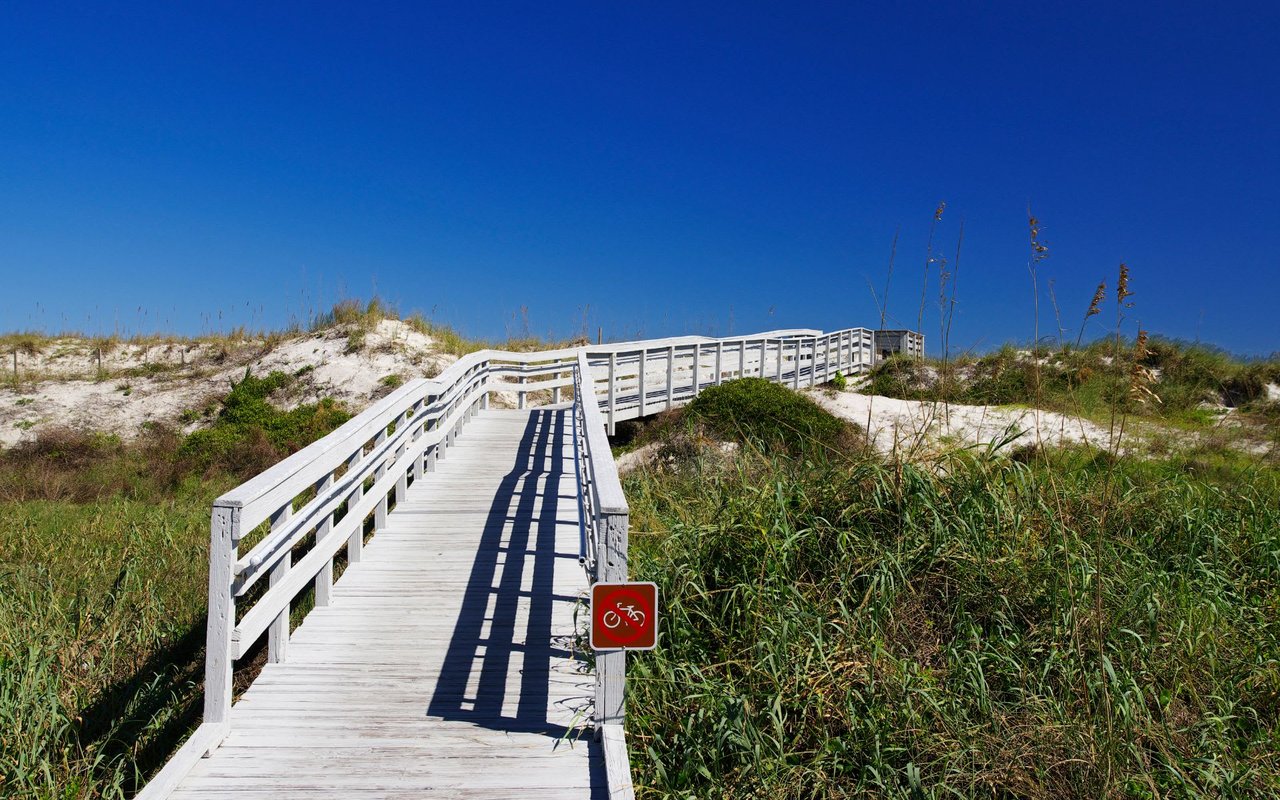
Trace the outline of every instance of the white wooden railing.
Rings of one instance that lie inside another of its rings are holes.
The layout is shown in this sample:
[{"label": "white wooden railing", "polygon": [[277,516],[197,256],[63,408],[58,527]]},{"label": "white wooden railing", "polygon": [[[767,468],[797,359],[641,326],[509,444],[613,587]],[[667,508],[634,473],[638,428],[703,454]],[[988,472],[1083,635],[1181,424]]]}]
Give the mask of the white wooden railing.
[{"label": "white wooden railing", "polygon": [[[494,393],[515,393],[517,406],[524,409],[534,392],[559,404],[563,390],[573,390],[583,560],[593,581],[626,581],[628,509],[606,435],[621,421],[685,404],[706,388],[739,377],[762,377],[798,388],[830,381],[838,371],[854,376],[873,365],[872,331],[856,328],[825,334],[809,330],[781,331],[729,339],[686,337],[525,353],[485,350],[462,357],[436,378],[410,381],[330,434],[217,499],[212,509],[204,716],[202,725],[137,797],[165,798],[200,757],[216,748],[227,733],[232,703],[232,667],[265,636],[269,663],[286,661],[294,599],[311,586],[316,607],[330,603],[335,557],[344,550],[349,563],[359,562],[366,536],[384,527],[390,506],[402,500],[410,482],[433,470],[474,414],[488,407]],[[624,736],[625,651],[597,654],[596,724],[603,740],[612,796],[630,796],[630,780]]]}]

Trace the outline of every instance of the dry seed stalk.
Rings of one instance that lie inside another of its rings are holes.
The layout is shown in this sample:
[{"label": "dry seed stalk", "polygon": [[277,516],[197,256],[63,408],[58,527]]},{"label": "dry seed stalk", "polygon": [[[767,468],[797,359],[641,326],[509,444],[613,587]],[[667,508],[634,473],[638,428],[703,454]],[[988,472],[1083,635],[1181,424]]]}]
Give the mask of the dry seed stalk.
[{"label": "dry seed stalk", "polygon": [[1081,342],[1085,326],[1090,317],[1100,314],[1100,306],[1105,297],[1105,292],[1106,288],[1105,281],[1101,281],[1096,289],[1089,306],[1084,316],[1078,336],[1076,345],[1078,348]]},{"label": "dry seed stalk", "polygon": [[1154,372],[1142,363],[1149,354],[1147,346],[1148,338],[1148,332],[1140,329],[1135,343],[1130,374],[1130,382],[1128,392],[1129,397],[1138,403],[1143,404],[1150,400],[1161,403],[1160,398],[1149,388],[1155,381]]}]

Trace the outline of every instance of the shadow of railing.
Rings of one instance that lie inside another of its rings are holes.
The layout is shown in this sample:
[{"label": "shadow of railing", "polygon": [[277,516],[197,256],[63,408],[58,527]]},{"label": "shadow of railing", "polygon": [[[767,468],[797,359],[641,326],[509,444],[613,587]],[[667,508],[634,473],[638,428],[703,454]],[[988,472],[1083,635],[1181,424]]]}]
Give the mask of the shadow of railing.
[{"label": "shadow of railing", "polygon": [[489,729],[542,734],[556,739],[573,740],[587,731],[587,708],[576,709],[580,717],[566,725],[562,718],[575,710],[551,708],[550,681],[554,676],[592,681],[579,652],[577,663],[584,665],[579,672],[566,672],[563,659],[573,658],[571,636],[553,639],[553,615],[557,603],[574,603],[579,598],[554,594],[557,559],[578,558],[576,553],[556,553],[557,527],[568,523],[558,520],[567,496],[561,493],[561,480],[577,480],[562,450],[570,435],[570,409],[533,410],[523,433],[510,471],[503,477],[489,509],[477,554],[471,568],[457,622],[445,655],[438,683],[427,714],[447,720],[463,720]]}]

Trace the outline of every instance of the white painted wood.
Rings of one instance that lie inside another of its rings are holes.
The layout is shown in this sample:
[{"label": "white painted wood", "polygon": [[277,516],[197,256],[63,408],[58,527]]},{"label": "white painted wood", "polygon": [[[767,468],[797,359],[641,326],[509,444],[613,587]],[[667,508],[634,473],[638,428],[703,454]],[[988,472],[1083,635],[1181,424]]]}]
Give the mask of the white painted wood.
[{"label": "white painted wood", "polygon": [[174,754],[159,772],[134,796],[134,800],[162,800],[169,797],[195,765],[224,740],[230,728],[226,723],[210,723],[206,722],[201,724]]},{"label": "white painted wood", "polygon": [[[290,596],[283,601],[281,610],[275,615],[268,629],[268,663],[282,663],[286,660],[290,629]],[[269,586],[274,588],[285,581],[289,574],[292,564],[291,552],[286,551],[277,561],[270,573]],[[271,521],[272,530],[277,529],[287,522],[292,513],[292,504],[290,500],[276,512]]]},{"label": "white painted wood", "polygon": [[[313,611],[293,634],[287,664],[269,664],[230,712],[230,733],[209,758],[195,764],[172,796],[189,798],[326,796],[585,797],[603,772],[603,752],[587,738],[594,681],[573,649],[576,598],[586,592],[586,577],[574,560],[561,557],[576,550],[578,527],[572,496],[575,475],[555,465],[574,457],[569,428],[549,427],[535,416],[568,412],[492,410],[473,421],[454,447],[448,464],[414,482],[363,555],[333,587],[333,605]],[[509,510],[501,514],[501,541],[487,542],[495,499],[510,474],[518,476]],[[460,613],[464,602],[492,596],[498,603],[466,623]],[[495,573],[479,592],[468,589],[474,567],[488,557]],[[532,420],[542,441],[527,458],[516,459],[516,451]],[[445,668],[448,651],[459,642],[474,642],[474,656]],[[554,541],[547,540],[546,516],[538,506],[554,501]],[[593,416],[603,441],[603,420],[597,402],[582,409]],[[340,546],[346,535],[339,519],[328,536]],[[455,698],[452,712],[439,708],[440,696]],[[538,603],[550,603],[549,629]],[[380,486],[387,487],[396,477],[388,472]],[[310,553],[293,567],[299,575]],[[377,486],[363,502],[375,503]]]},{"label": "white painted wood", "polygon": [[[330,605],[333,585],[333,558],[325,558],[324,565],[314,579],[314,602],[316,607],[325,607]],[[315,537],[317,542],[325,540],[331,531],[333,523],[333,514],[326,515],[316,530]],[[330,473],[316,485],[316,494],[320,495],[328,491],[333,486],[333,474]]]},{"label": "white painted wood", "polygon": [[617,353],[610,353],[608,363],[608,385],[607,392],[608,412],[607,417],[608,433],[611,437],[616,434],[616,422],[615,418],[616,396],[616,377],[617,357]]},{"label": "white painted wood", "polygon": [[[728,377],[768,374],[798,387],[805,369],[810,386],[830,377],[834,366],[853,376],[874,363],[871,331],[850,328],[826,336],[812,330],[776,331],[745,338],[686,337],[522,354],[485,350],[462,357],[436,379],[409,382],[331,434],[218,499],[211,522],[210,585],[205,724],[223,726],[233,718],[244,721],[230,729],[263,732],[295,713],[308,722],[289,722],[289,735],[273,734],[265,742],[306,736],[311,747],[361,731],[390,730],[398,724],[383,716],[379,698],[394,699],[434,672],[420,662],[423,651],[443,647],[450,637],[424,623],[415,603],[446,604],[473,595],[466,582],[476,555],[452,555],[459,538],[487,526],[495,489],[511,469],[492,460],[510,454],[534,411],[485,414],[490,393],[517,387],[523,404],[531,392],[549,390],[553,400],[577,380],[572,417],[580,421],[578,442],[566,432],[564,447],[582,451],[578,508],[588,510],[595,576],[626,575],[627,508],[606,436],[618,422],[653,410],[648,395],[666,393],[666,408],[682,404],[698,394],[704,379],[704,345],[715,344],[713,386]],[[603,653],[597,677],[584,676],[577,684],[588,696],[594,682],[597,723],[623,720],[626,656]],[[270,628],[269,665],[239,705],[231,706],[231,664]],[[288,630],[289,600],[311,582],[315,585],[316,609],[291,637]],[[234,625],[236,602],[263,574],[270,576],[268,588]],[[372,696],[357,687],[385,668],[408,669]],[[271,532],[241,557],[237,541],[271,516]],[[371,513],[375,518],[377,560],[364,559],[363,521]],[[271,759],[255,759],[240,751],[245,771],[274,778]],[[576,691],[572,682],[548,674],[545,687],[551,700]],[[345,544],[350,566],[337,586],[332,581],[333,556]],[[598,398],[590,360],[607,369],[604,401]],[[289,555],[294,546],[313,534],[316,543],[295,565]],[[738,369],[726,371],[723,355],[727,343],[738,348]],[[550,590],[555,598],[576,592],[558,573]],[[436,469],[446,449],[458,452],[459,468]],[[293,499],[312,486],[316,496],[291,513]],[[338,675],[312,698],[330,672],[360,665],[357,673]],[[505,624],[526,624],[530,618],[522,606]],[[339,722],[342,706],[364,715]],[[497,560],[506,564],[521,554],[508,548]],[[475,695],[474,703],[495,696],[486,688]],[[463,797],[483,781],[458,786]],[[537,503],[563,492],[536,492]],[[344,501],[349,509],[340,521],[333,516]],[[388,496],[394,493],[397,511],[388,514]],[[776,344],[776,363],[769,370],[770,347]],[[538,593],[525,591],[520,602],[532,602]],[[784,372],[789,348],[792,374]],[[476,434],[459,439],[464,426]],[[501,521],[504,530],[520,518]],[[363,482],[374,483],[366,498]]]},{"label": "white painted wood", "polygon": [[232,574],[236,553],[236,541],[239,537],[240,508],[215,505],[212,512],[210,546],[209,591],[206,643],[204,722],[208,724],[225,724],[231,708],[232,692],[232,664],[230,655],[232,631],[235,625],[235,605],[231,592]]},{"label": "white painted wood", "polygon": [[[597,685],[596,694],[596,721],[597,725],[622,724],[625,714],[625,687],[626,651],[611,651],[596,654]],[[604,524],[601,530],[602,538],[599,544],[599,561],[598,572],[600,581],[619,582],[627,580],[627,558],[628,516],[624,513],[604,514]]]},{"label": "white painted wood", "polygon": [[622,725],[614,724],[607,724],[600,727],[600,739],[603,751],[607,780],[609,800],[634,800],[635,796],[624,729]]},{"label": "white painted wood", "polygon": [[702,344],[696,343],[692,346],[693,350],[692,375],[692,396],[696,397],[699,392],[699,379]]},{"label": "white painted wood", "polygon": [[[388,508],[388,503],[386,494],[380,494],[375,510],[374,532],[385,527]],[[375,483],[381,479],[386,473],[387,469],[385,457],[378,459],[378,464],[374,472]],[[388,435],[384,427],[376,436],[374,442],[375,449],[386,443]]]},{"label": "white painted wood", "polygon": [[675,345],[672,345],[667,348],[667,355],[666,364],[667,368],[666,381],[666,408],[669,410],[674,407],[674,373],[675,351]]},{"label": "white painted wood", "polygon": [[648,349],[642,348],[639,353],[638,392],[638,416],[642,417],[646,415],[647,409],[646,370],[648,359]]},{"label": "white painted wood", "polygon": [[[353,489],[347,498],[347,513],[343,519],[343,523],[353,519],[355,523],[350,533],[347,543],[347,557],[349,565],[361,562],[363,547],[363,516],[357,516],[353,511],[360,503],[364,495],[363,478],[356,481]],[[363,448],[361,447],[352,454],[348,461],[348,471],[355,469],[363,459]]]}]

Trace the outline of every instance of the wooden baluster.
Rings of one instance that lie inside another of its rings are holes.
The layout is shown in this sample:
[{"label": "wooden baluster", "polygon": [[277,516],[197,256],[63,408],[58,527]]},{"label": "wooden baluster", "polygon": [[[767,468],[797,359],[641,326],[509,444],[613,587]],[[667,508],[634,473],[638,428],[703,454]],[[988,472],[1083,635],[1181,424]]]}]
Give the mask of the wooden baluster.
[{"label": "wooden baluster", "polygon": [[[415,442],[425,434],[425,424],[421,421],[424,408],[424,401],[420,400],[413,405],[414,412],[413,421],[415,430],[412,438]],[[413,463],[413,475],[415,483],[423,478],[426,457],[425,452],[415,456]],[[483,401],[488,395],[482,395]]]},{"label": "wooden baluster", "polygon": [[[349,537],[347,547],[348,564],[358,563],[361,559],[363,547],[363,519],[356,521],[355,529]],[[356,512],[356,507],[363,498],[364,494],[363,480],[356,481],[353,489],[347,500],[347,513],[352,514]],[[348,474],[353,474],[358,471],[358,466],[364,457],[363,446],[360,446],[347,462]]]},{"label": "wooden baluster", "polygon": [[611,436],[616,434],[615,416],[616,376],[616,352],[609,353],[608,370],[608,394],[607,399],[608,421],[608,431]]},{"label": "wooden baluster", "polygon": [[668,347],[667,360],[667,393],[666,406],[668,410],[673,409],[674,391],[674,369],[675,347],[673,345]]},{"label": "wooden baluster", "polygon": [[695,343],[694,348],[694,357],[692,369],[692,396],[696,398],[699,391],[699,381],[701,349],[700,343]]},{"label": "wooden baluster", "polygon": [[[283,663],[286,659],[289,634],[291,603],[286,602],[284,607],[268,628],[268,663]],[[269,574],[269,586],[274,587],[288,575],[292,564],[291,552],[286,550],[279,558]],[[292,514],[292,500],[289,500],[271,516],[270,527],[274,532],[288,522]]]},{"label": "wooden baluster", "polygon": [[644,417],[646,409],[646,385],[647,349],[642,348],[639,352],[638,382],[639,402],[639,410],[638,417]]},{"label": "wooden baluster", "polygon": [[[333,581],[333,561],[330,557],[325,562],[321,569],[314,579],[314,603],[316,607],[330,606]],[[317,545],[326,538],[332,528],[333,514],[327,514],[317,527],[315,534],[315,541]],[[328,491],[332,488],[334,482],[333,473],[328,473],[315,486],[317,498],[322,502]]]},{"label": "wooden baluster", "polygon": [[[425,450],[424,455],[425,468],[426,472],[434,472],[436,464],[437,456],[440,447],[439,442],[430,446]],[[424,424],[424,435],[431,433],[436,429],[439,423],[438,417],[434,419],[428,419]]]},{"label": "wooden baluster", "polygon": [[[388,503],[387,495],[382,493],[375,507],[375,515],[374,532],[378,531],[385,527]],[[375,469],[374,478],[375,485],[386,473],[387,469],[385,456],[379,456],[379,462]],[[375,450],[387,440],[386,428],[380,430],[374,442]]]},{"label": "wooden baluster", "polygon": [[408,475],[411,467],[407,465],[401,465],[400,461],[406,450],[406,445],[401,444],[396,450],[394,463],[398,474],[394,492],[395,502],[398,507],[403,503],[407,489]]},{"label": "wooden baluster", "polygon": [[723,355],[723,341],[717,341],[715,357],[715,374],[714,385],[719,385],[723,382],[722,377]]}]

